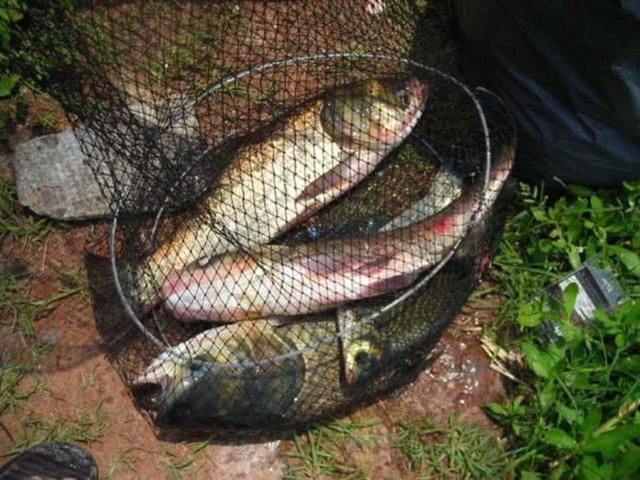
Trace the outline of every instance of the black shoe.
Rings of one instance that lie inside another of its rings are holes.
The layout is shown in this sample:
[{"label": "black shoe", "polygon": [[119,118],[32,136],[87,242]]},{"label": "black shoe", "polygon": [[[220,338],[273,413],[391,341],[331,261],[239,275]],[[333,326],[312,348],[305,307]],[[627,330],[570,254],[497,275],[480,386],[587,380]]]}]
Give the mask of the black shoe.
[{"label": "black shoe", "polygon": [[0,480],[98,480],[97,466],[92,456],[83,449],[75,445],[67,443],[44,443],[31,448],[22,453],[0,468]]}]

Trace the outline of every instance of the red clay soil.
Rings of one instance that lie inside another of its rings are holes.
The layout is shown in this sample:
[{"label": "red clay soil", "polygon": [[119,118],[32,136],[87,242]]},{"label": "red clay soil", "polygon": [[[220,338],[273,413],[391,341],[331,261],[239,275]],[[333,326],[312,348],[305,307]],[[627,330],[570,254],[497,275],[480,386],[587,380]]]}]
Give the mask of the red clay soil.
[{"label": "red clay soil", "polygon": [[[202,449],[198,443],[171,442],[158,439],[152,426],[135,408],[129,393],[105,357],[95,327],[89,300],[80,294],[58,303],[51,313],[36,323],[36,339],[46,339],[54,345],[43,357],[39,373],[46,387],[30,397],[20,412],[4,414],[0,431],[0,452],[6,452],[20,439],[21,423],[44,418],[64,423],[73,419],[78,408],[90,411],[100,405],[103,425],[99,439],[87,445],[97,461],[103,478],[110,472],[113,479],[176,478],[174,471],[178,467],[181,478],[203,479],[220,478],[282,479],[285,469],[284,461],[278,456],[279,442],[251,445],[208,445]],[[355,463],[366,466],[371,478],[408,478],[403,462],[391,448],[393,421],[401,415],[409,419],[431,414],[438,422],[445,422],[449,413],[459,414],[464,422],[490,426],[480,407],[500,396],[502,391],[498,375],[489,368],[489,363],[479,346],[478,318],[461,315],[435,348],[436,359],[430,369],[422,373],[413,384],[354,415],[357,420],[381,417],[383,434],[377,442],[365,450],[357,449],[352,453]],[[33,275],[31,282],[32,296],[39,299],[51,296],[60,289],[54,266],[69,270],[82,268],[84,242],[91,225],[51,232],[38,247],[30,249],[6,240],[1,247],[0,270],[18,259],[28,266]],[[27,392],[35,383],[36,375],[23,381],[20,389]],[[0,348],[11,348],[5,342]]]}]

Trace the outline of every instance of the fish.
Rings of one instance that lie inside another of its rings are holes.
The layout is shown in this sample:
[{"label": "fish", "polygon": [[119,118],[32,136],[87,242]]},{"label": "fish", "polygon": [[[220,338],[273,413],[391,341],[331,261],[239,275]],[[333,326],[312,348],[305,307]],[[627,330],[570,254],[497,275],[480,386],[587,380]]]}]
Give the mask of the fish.
[{"label": "fish", "polygon": [[511,162],[506,155],[492,167],[485,190],[484,182],[477,182],[461,197],[436,215],[403,227],[370,235],[318,241],[297,245],[261,245],[248,252],[232,252],[212,258],[206,266],[199,266],[172,273],[162,287],[161,294],[164,306],[174,318],[186,321],[201,320],[230,322],[277,316],[305,315],[335,308],[345,303],[381,295],[409,286],[421,272],[433,266],[456,246],[477,221],[485,216],[496,199],[511,170]]},{"label": "fish", "polygon": [[[424,347],[447,324],[436,321],[453,307],[440,302],[426,316],[422,307],[427,299],[437,295],[443,283],[465,289],[474,283],[469,281],[470,272],[448,263],[438,274],[441,281],[429,283],[401,307],[395,309],[376,321],[361,321],[360,316],[378,310],[370,306],[363,310],[351,311],[358,314],[355,326],[347,325],[341,330],[335,312],[316,315],[302,320],[284,321],[279,317],[227,324],[205,330],[191,338],[159,353],[132,382],[132,391],[139,405],[150,411],[156,424],[162,428],[188,428],[201,429],[213,426],[285,428],[293,422],[304,422],[327,414],[327,409],[339,408],[362,395],[374,395],[394,382],[406,381],[405,377],[387,376],[380,382],[375,378],[393,365],[402,365],[403,373],[422,360],[415,353],[417,348]],[[338,340],[337,336],[348,340],[348,347]]]},{"label": "fish", "polygon": [[381,227],[379,231],[384,232],[402,228],[417,222],[425,220],[447,207],[461,196],[463,191],[463,181],[457,174],[447,167],[441,167],[437,171],[432,179],[426,194],[418,201],[413,204]]},{"label": "fish", "polygon": [[[361,302],[326,313],[290,320],[274,317],[234,323],[208,329],[187,340],[161,352],[133,381],[133,392],[137,399],[153,412],[156,424],[161,427],[203,428],[212,425],[269,427],[307,420],[326,414],[327,405],[339,406],[359,395],[359,387],[367,383],[378,389],[390,382],[403,382],[404,378],[386,378],[382,384],[375,383],[377,374],[394,364],[418,362],[417,355],[406,356],[425,344],[446,324],[427,320],[440,318],[453,307],[440,302],[435,304],[428,317],[422,314],[423,301],[438,294],[443,284],[470,288],[473,284],[472,272],[449,261],[438,274],[441,281],[428,283],[403,303],[403,307],[390,310],[375,321],[362,321],[366,316],[379,311],[379,306]],[[429,189],[426,196],[386,224],[398,226],[410,221],[419,221],[434,212],[416,213],[416,205],[435,204],[433,196],[447,190],[450,196],[438,207],[445,210],[461,195],[460,178],[448,171],[439,176],[447,184]],[[511,163],[501,162],[499,175],[495,172],[489,183],[490,188],[499,189]]]},{"label": "fish", "polygon": [[344,193],[368,176],[389,153],[406,139],[422,116],[428,96],[428,82],[409,77],[403,78],[368,79],[336,89],[317,99],[291,116],[273,133],[265,139],[240,149],[220,176],[215,189],[205,201],[208,221],[198,216],[180,226],[170,240],[162,244],[134,269],[138,299],[142,305],[151,306],[159,302],[158,290],[169,274],[202,259],[267,243]]},{"label": "fish", "polygon": [[[433,177],[426,194],[420,199],[382,226],[379,231],[383,232],[405,227],[411,224],[425,220],[447,207],[461,196],[463,191],[463,180],[455,172],[446,166],[441,166]],[[369,335],[347,335],[340,336],[338,341],[341,354],[341,364],[343,380],[347,386],[354,387],[374,374],[383,363],[384,353],[380,347],[382,343],[376,338],[372,339]],[[358,302],[339,307],[336,312],[337,330],[343,332],[358,332],[357,323],[370,315],[375,314],[379,307],[362,306]]]},{"label": "fish", "polygon": [[418,316],[389,335],[381,323],[364,323],[348,333],[359,347],[350,349],[361,365],[348,385],[341,377],[341,351],[338,342],[335,315],[323,315],[309,320],[283,323],[280,319],[272,318],[236,323],[209,329],[159,354],[132,383],[133,393],[138,402],[153,413],[155,424],[161,427],[180,427],[203,428],[218,423],[231,425],[278,426],[284,419],[313,414],[314,409],[320,410],[333,402],[337,404],[354,394],[354,387],[372,379],[379,370],[397,358],[404,350],[420,343],[430,327]]}]

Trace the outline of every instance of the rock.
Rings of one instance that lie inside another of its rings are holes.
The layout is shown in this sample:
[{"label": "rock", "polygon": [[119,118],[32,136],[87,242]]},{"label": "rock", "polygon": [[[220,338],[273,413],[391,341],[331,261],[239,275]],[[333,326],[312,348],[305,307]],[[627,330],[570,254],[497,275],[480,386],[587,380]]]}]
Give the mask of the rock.
[{"label": "rock", "polygon": [[204,452],[212,461],[208,462],[197,474],[197,479],[224,478],[254,480],[281,480],[285,474],[285,462],[278,455],[280,441],[261,443],[261,444],[227,445],[209,445]]},{"label": "rock", "polygon": [[[135,171],[130,166],[131,159],[121,160],[115,151],[110,152],[108,143],[114,137],[132,134],[125,124],[116,124],[116,128],[110,127],[106,132],[106,139],[99,136],[92,138],[93,133],[87,129],[79,128],[75,130],[69,129],[61,133],[37,137],[16,146],[15,154],[12,159],[19,202],[36,213],[55,219],[67,221],[95,219],[112,216],[108,199],[102,195],[100,185],[87,163],[78,138],[86,145],[98,145],[101,153],[105,158],[101,160],[99,176],[104,184],[105,191],[114,191],[116,183],[124,198],[140,186],[131,178]],[[178,139],[194,144],[198,141],[198,122],[191,106],[177,97],[170,97],[161,105],[140,102],[129,105],[128,110],[115,113],[112,121],[129,123],[132,114],[144,128],[164,128],[163,133],[157,142],[164,143],[164,153],[170,157]],[[161,170],[162,164],[149,158],[149,168]],[[148,211],[152,206],[139,203],[135,211]],[[112,169],[106,167],[107,162]]]},{"label": "rock", "polygon": [[56,328],[52,328],[43,332],[38,338],[40,345],[49,347],[55,345],[60,337],[60,331]]},{"label": "rock", "polygon": [[38,214],[60,220],[84,220],[108,216],[110,212],[107,200],[103,197],[98,184],[91,170],[85,163],[85,158],[74,132],[70,129],[61,133],[39,137],[17,146],[15,154],[12,158],[19,202]]}]

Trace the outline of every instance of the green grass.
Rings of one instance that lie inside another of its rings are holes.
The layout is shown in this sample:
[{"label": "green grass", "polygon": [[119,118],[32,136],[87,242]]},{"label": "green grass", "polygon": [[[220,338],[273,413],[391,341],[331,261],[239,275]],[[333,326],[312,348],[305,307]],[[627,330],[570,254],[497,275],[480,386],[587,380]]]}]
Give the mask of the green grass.
[{"label": "green grass", "polygon": [[97,404],[92,410],[77,409],[73,418],[52,420],[47,418],[27,419],[22,423],[20,435],[9,450],[0,454],[5,457],[15,455],[35,445],[45,442],[64,442],[91,443],[96,441],[102,436],[103,421],[101,404]]},{"label": "green grass", "polygon": [[[544,196],[544,191],[522,186],[518,195],[522,209],[508,224],[492,271],[498,286],[491,291],[500,295],[500,315],[493,332],[502,348],[523,361],[509,366],[516,379],[511,396],[503,404],[489,404],[489,412],[504,427],[514,454],[514,468],[522,479],[550,478],[609,479],[639,478],[640,472],[640,321],[640,183],[626,183],[622,189],[595,191],[581,187],[567,187],[566,195],[552,203]],[[623,286],[627,299],[616,313],[598,312],[596,320],[587,326],[577,326],[570,320],[578,289],[568,287],[561,302],[545,302],[542,298],[542,289],[591,258],[612,271]],[[551,344],[539,326],[545,320],[555,321],[561,326],[562,339]]]},{"label": "green grass", "polygon": [[19,353],[7,350],[3,353],[0,365],[0,419],[6,414],[19,412],[25,402],[35,393],[41,389],[41,382],[37,381],[33,387],[27,390],[20,387],[26,376],[36,371],[38,361],[43,351],[35,346]]},{"label": "green grass", "polygon": [[382,422],[375,420],[364,422],[357,422],[338,420],[334,420],[326,424],[297,435],[293,439],[293,446],[282,454],[287,460],[288,468],[285,478],[289,480],[312,479],[319,478],[362,479],[367,478],[366,473],[360,466],[355,465],[347,452],[354,447],[361,449],[371,446],[379,433],[371,429]]},{"label": "green grass", "polygon": [[33,126],[41,130],[49,132],[55,130],[57,126],[57,122],[55,117],[52,113],[48,112],[43,114],[35,120]]},{"label": "green grass", "polygon": [[7,177],[0,177],[0,239],[6,236],[15,240],[19,240],[23,241],[25,245],[33,246],[39,243],[49,232],[53,226],[62,227],[62,224],[57,224],[46,219],[26,214],[18,202],[15,184],[13,180]]},{"label": "green grass", "polygon": [[624,285],[627,295],[633,298],[640,298],[640,225],[640,183],[626,183],[622,189],[594,191],[581,187],[568,187],[567,195],[550,205],[543,189],[534,189],[522,184],[519,193],[520,211],[509,221],[501,242],[499,254],[495,260],[493,272],[502,293],[501,318],[507,321],[513,320],[526,303],[540,293],[541,289],[557,280],[586,260],[597,256],[601,264],[615,273]]},{"label": "green grass", "polygon": [[496,434],[477,427],[464,425],[451,416],[446,426],[436,426],[431,418],[426,417],[418,420],[400,421],[397,426],[399,434],[393,446],[405,457],[408,468],[422,478],[437,479],[487,479],[492,478],[504,480],[514,477],[509,468],[509,460],[502,444]]},{"label": "green grass", "polygon": [[48,314],[58,302],[79,294],[88,296],[88,287],[86,283],[69,283],[68,279],[63,276],[60,281],[61,287],[57,293],[45,298],[35,298],[31,297],[30,276],[27,272],[7,272],[0,275],[0,325],[7,327],[12,331],[18,331],[24,338],[33,338],[35,334],[34,323]]},{"label": "green grass", "polygon": [[103,480],[113,480],[117,478],[121,478],[122,475],[127,474],[135,478],[134,474],[136,471],[136,459],[129,455],[133,449],[128,449],[121,452],[107,465]]},{"label": "green grass", "polygon": [[[509,458],[495,433],[462,424],[452,417],[446,426],[437,426],[429,416],[421,419],[398,420],[390,439],[392,447],[405,461],[407,471],[395,470],[396,479],[411,474],[411,478],[448,479],[496,478],[503,479],[514,478],[509,469]],[[294,437],[292,446],[282,454],[287,460],[288,470],[285,478],[292,480],[321,478],[368,479],[371,473],[366,462],[354,460],[354,448],[363,451],[365,460],[368,451],[372,449],[375,443],[381,441],[386,429],[375,429],[381,422],[375,418],[361,423],[344,420],[335,420]]]},{"label": "green grass", "polygon": [[[68,440],[89,442],[98,437],[101,423],[99,406],[90,412],[80,410],[73,419],[56,421],[40,418],[33,418],[32,412],[25,411],[33,394],[45,390],[44,380],[38,374],[38,366],[49,347],[39,342],[36,336],[35,323],[49,314],[59,302],[76,295],[88,296],[88,285],[81,270],[67,270],[56,264],[52,265],[59,284],[59,290],[47,297],[37,298],[32,294],[32,275],[27,265],[15,260],[11,263],[3,264],[4,270],[0,270],[0,334],[7,347],[3,347],[0,363],[0,419],[7,415],[19,415],[24,419],[19,433],[11,432],[13,445],[4,455],[12,455],[42,441],[55,440]],[[27,254],[44,239],[51,230],[62,225],[29,215],[17,202],[15,186],[12,180],[0,177],[0,240],[14,241]]]}]

